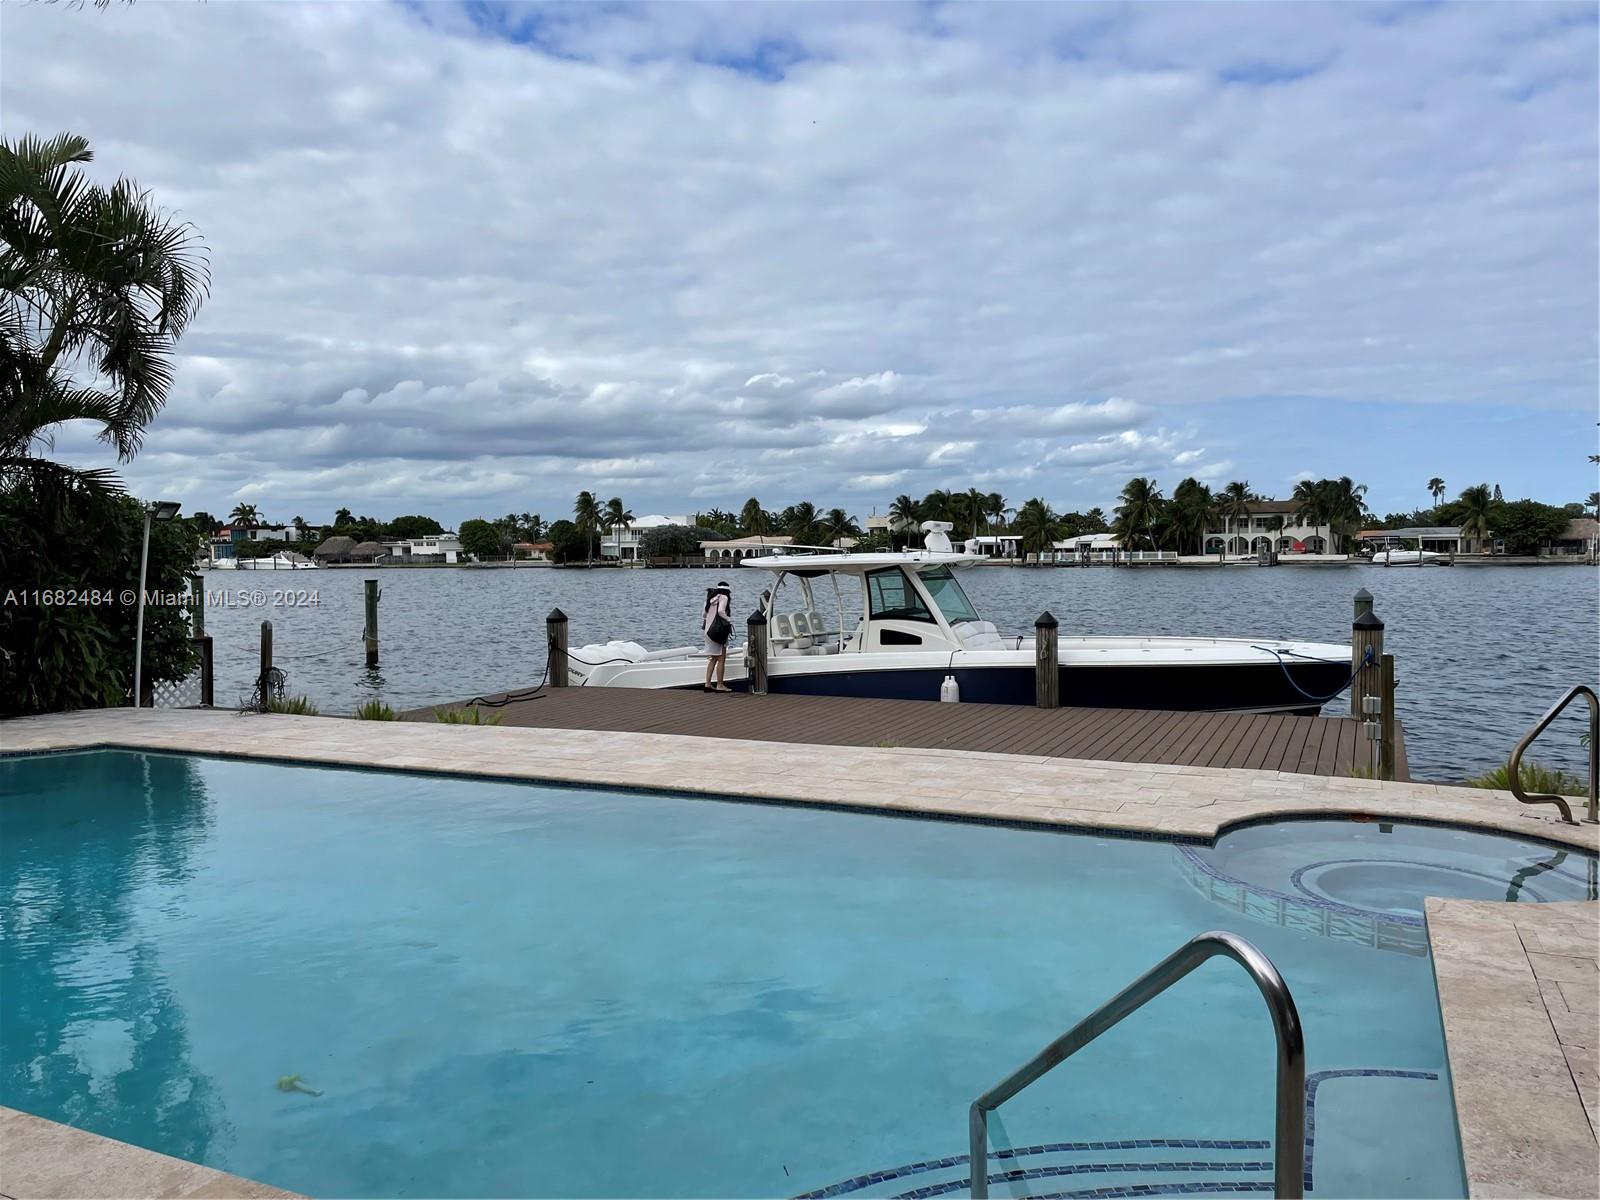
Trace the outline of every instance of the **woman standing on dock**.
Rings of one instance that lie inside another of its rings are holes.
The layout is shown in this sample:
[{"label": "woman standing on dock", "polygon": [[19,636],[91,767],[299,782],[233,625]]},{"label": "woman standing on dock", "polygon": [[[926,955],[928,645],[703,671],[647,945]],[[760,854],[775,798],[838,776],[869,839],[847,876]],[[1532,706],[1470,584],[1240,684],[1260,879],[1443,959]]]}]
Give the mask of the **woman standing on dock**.
[{"label": "woman standing on dock", "polygon": [[[708,588],[702,622],[707,660],[704,691],[732,692],[724,682],[727,648],[732,633],[731,608],[731,591],[726,581],[719,581],[714,588]],[[715,686],[713,686],[713,671],[715,671]]]}]

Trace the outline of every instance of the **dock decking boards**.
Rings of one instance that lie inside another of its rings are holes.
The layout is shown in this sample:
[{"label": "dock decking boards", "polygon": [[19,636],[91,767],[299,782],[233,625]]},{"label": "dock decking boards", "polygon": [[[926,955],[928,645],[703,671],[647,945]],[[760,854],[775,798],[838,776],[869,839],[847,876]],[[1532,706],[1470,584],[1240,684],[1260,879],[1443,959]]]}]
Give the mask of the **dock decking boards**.
[{"label": "dock decking boards", "polygon": [[[1096,760],[1269,770],[1342,777],[1368,768],[1370,749],[1358,722],[1347,718],[1083,708],[1040,709],[1020,706],[782,695],[710,694],[701,691],[612,688],[549,688],[498,708],[505,726],[674,734],[827,745],[935,748]],[[1409,780],[1402,733],[1396,728],[1397,779]],[[432,720],[432,708],[406,713],[406,720]]]}]

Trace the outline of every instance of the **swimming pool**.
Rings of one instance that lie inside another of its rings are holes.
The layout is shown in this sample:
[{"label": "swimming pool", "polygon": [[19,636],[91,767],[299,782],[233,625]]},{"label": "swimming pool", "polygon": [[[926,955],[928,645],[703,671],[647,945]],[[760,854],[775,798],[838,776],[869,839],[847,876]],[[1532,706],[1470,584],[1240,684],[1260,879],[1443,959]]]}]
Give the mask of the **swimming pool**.
[{"label": "swimming pool", "polygon": [[[1522,901],[1593,896],[1592,858],[1530,842],[1448,829],[1324,820],[1249,826],[1206,846],[680,797],[112,751],[0,759],[0,1103],[298,1191],[324,1195],[964,1195],[966,1105],[1067,1026],[1202,928],[1234,929],[1271,956],[1293,989],[1306,1030],[1313,1196],[1462,1195],[1464,1190],[1429,958],[1397,932],[1420,929],[1415,888],[1512,888]],[[1001,1110],[993,1172],[1027,1172],[1034,1196],[1270,1191],[1273,1039],[1250,981],[1229,964],[1211,963]]]}]

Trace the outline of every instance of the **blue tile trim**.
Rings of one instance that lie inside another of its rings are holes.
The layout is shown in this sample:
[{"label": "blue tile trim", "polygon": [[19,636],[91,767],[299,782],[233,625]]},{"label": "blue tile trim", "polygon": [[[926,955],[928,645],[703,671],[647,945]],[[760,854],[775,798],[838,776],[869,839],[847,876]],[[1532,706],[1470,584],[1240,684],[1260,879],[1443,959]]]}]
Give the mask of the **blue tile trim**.
[{"label": "blue tile trim", "polygon": [[[1268,1150],[1272,1142],[1261,1139],[1216,1140],[1212,1139],[1157,1138],[1053,1143],[996,1149],[991,1155],[992,1160],[1014,1161],[1037,1155],[1142,1149]],[[1158,1172],[1238,1170],[1252,1172],[1273,1170],[1271,1161],[1193,1161],[1145,1163],[1111,1162],[1076,1163],[1064,1166],[1003,1171],[989,1176],[991,1184],[1079,1174],[1140,1170]],[[1248,1191],[1273,1191],[1272,1182],[1223,1183],[1199,1181],[1192,1183],[1133,1185],[1035,1195],[1032,1200],[1061,1200]],[[1390,1078],[1438,1081],[1438,1073],[1427,1071],[1364,1068],[1323,1070],[1308,1075],[1305,1086],[1306,1108],[1304,1189],[1312,1191],[1313,1179],[1316,1098],[1319,1087],[1328,1080],[1342,1078]],[[828,1200],[878,1184],[928,1172],[968,1166],[970,1156],[961,1154],[861,1175],[797,1196],[793,1200]],[[895,1200],[925,1200],[971,1189],[970,1172],[967,1178],[930,1185],[899,1194]]]},{"label": "blue tile trim", "polygon": [[[1242,880],[1227,874],[1214,867],[1189,846],[1179,845],[1174,849],[1200,872],[1219,881],[1245,890],[1254,895],[1282,901],[1303,907],[1309,907],[1387,924],[1421,928],[1424,924],[1423,918],[1381,912],[1327,900],[1307,891],[1304,895],[1281,892],[1266,886]],[[1304,866],[1301,871],[1329,863]]]},{"label": "blue tile trim", "polygon": [[1309,1192],[1313,1186],[1314,1139],[1315,1133],[1315,1102],[1319,1086],[1330,1079],[1356,1077],[1365,1078],[1394,1078],[1436,1081],[1440,1078],[1436,1072],[1390,1069],[1346,1069],[1342,1070],[1326,1070],[1310,1074],[1306,1081],[1306,1115],[1305,1136],[1304,1189]]},{"label": "blue tile trim", "polygon": [[[1262,1150],[1270,1148],[1270,1140],[1227,1140],[1158,1138],[1054,1143],[996,1149],[990,1156],[996,1160],[1019,1159],[1034,1155],[1148,1148],[1176,1148]],[[858,1190],[872,1183],[967,1165],[970,1156],[963,1154],[939,1159],[928,1160],[853,1178],[797,1196],[793,1200],[823,1200]]]},{"label": "blue tile trim", "polygon": [[[1008,1184],[1055,1177],[1116,1172],[1192,1173],[1199,1172],[1272,1172],[1274,1163],[1267,1161],[1195,1161],[1173,1162],[1146,1162],[1082,1163],[998,1172],[988,1177],[991,1184]],[[972,1180],[968,1178],[936,1184],[897,1194],[894,1200],[931,1200],[935,1197],[970,1191]],[[1148,1194],[1141,1189],[1157,1185],[1129,1185],[1128,1195]]]},{"label": "blue tile trim", "polygon": [[1117,1200],[1121,1198],[1178,1195],[1256,1193],[1274,1193],[1273,1182],[1260,1180],[1231,1182],[1206,1180],[1193,1182],[1108,1187],[1047,1193],[1031,1193],[1031,1200]]}]

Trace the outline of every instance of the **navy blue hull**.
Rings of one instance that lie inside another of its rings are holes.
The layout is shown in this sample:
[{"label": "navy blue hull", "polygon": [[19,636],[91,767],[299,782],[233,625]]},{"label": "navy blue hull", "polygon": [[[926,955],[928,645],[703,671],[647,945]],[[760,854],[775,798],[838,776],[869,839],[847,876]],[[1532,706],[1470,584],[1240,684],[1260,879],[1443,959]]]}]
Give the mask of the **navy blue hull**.
[{"label": "navy blue hull", "polygon": [[[1293,682],[1275,660],[1262,663],[1199,667],[1179,666],[1060,668],[1060,699],[1063,706],[1196,711],[1277,710],[1315,715],[1349,679],[1349,667],[1343,663],[1299,662],[1288,666]],[[1035,680],[1031,666],[955,669],[927,668],[773,676],[768,683],[773,693],[892,699],[938,700],[941,683],[947,673],[956,675],[962,703],[1034,704]]]}]

